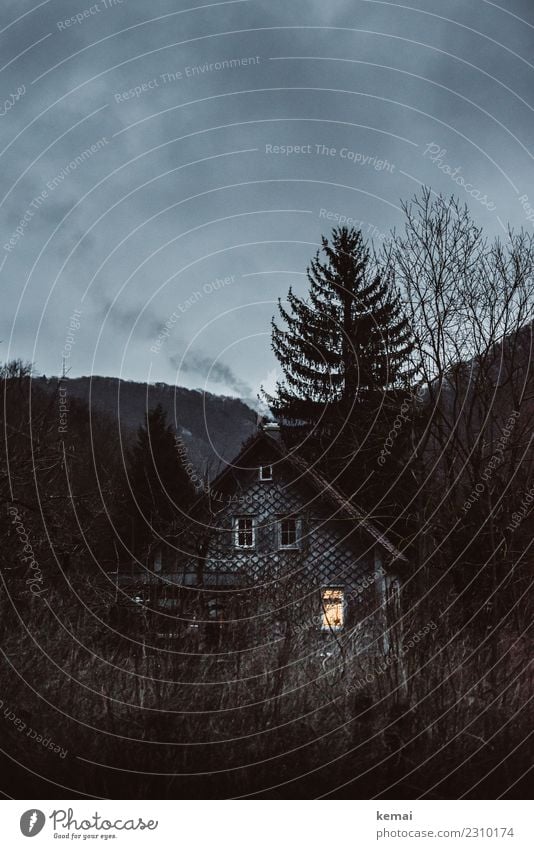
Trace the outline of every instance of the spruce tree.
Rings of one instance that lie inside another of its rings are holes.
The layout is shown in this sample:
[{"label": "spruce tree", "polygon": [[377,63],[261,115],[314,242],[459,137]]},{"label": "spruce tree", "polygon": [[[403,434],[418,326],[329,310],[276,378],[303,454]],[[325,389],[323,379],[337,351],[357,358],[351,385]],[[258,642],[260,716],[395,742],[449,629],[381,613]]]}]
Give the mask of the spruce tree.
[{"label": "spruce tree", "polygon": [[341,484],[356,486],[376,463],[376,457],[402,389],[408,385],[413,374],[408,365],[412,348],[409,327],[399,295],[371,258],[361,232],[344,227],[333,230],[330,242],[322,236],[322,252],[318,251],[307,270],[310,294],[304,300],[289,290],[286,308],[279,300],[279,311],[283,324],[272,323],[272,348],[281,366],[285,379],[277,384],[276,395],[267,399],[275,416],[280,420],[287,443],[297,445],[311,459],[323,458],[321,464]]},{"label": "spruce tree", "polygon": [[188,476],[177,448],[174,429],[167,423],[166,414],[160,403],[145,415],[145,424],[138,429],[137,440],[128,456],[128,474],[132,497],[131,510],[132,518],[136,521],[135,546],[138,553],[142,551],[150,540],[159,534],[163,535],[182,521],[195,496],[195,489]]}]

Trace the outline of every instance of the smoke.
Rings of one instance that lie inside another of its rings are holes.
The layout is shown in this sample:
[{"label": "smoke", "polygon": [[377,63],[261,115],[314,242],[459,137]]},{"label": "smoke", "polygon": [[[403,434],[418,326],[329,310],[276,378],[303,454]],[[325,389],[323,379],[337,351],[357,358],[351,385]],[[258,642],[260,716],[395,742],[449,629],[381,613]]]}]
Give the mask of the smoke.
[{"label": "smoke", "polygon": [[174,367],[185,373],[192,373],[200,375],[204,378],[207,384],[214,384],[223,385],[231,389],[241,397],[248,398],[254,396],[254,391],[248,383],[240,379],[228,365],[209,356],[205,356],[198,353],[189,353],[183,361],[176,355],[170,356],[170,361]]},{"label": "smoke", "polygon": [[156,336],[163,323],[151,307],[142,308],[138,306],[128,304],[119,300],[114,302],[105,294],[99,292],[95,301],[100,315],[115,326],[119,327],[124,331],[130,331],[135,324],[137,333],[151,340]]}]

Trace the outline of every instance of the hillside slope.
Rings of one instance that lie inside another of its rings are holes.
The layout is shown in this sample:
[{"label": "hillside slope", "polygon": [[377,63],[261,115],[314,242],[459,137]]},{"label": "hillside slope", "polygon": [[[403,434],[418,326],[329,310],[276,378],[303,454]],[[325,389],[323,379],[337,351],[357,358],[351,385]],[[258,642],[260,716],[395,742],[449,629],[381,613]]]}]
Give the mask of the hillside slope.
[{"label": "hillside slope", "polygon": [[[223,463],[230,462],[238,452],[243,442],[256,430],[256,413],[239,399],[169,385],[164,383],[146,384],[109,377],[91,376],[93,377],[65,378],[61,383],[67,388],[67,397],[82,399],[93,409],[107,413],[119,426],[126,442],[130,442],[135,435],[137,429],[144,421],[145,412],[160,403],[167,413],[168,421],[173,424],[186,445],[190,458],[203,473],[207,470],[210,478],[215,476]],[[33,379],[36,384],[49,391],[53,391],[57,386],[58,378],[42,378]]]}]

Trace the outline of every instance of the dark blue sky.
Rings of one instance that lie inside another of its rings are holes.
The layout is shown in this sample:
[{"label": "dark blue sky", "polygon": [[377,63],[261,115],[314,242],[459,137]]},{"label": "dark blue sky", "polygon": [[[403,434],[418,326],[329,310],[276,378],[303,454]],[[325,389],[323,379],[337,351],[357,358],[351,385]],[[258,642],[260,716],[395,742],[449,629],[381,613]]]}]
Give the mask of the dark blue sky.
[{"label": "dark blue sky", "polygon": [[0,274],[2,359],[18,356],[34,361],[39,372],[59,374],[66,354],[71,375],[96,373],[170,382],[234,394],[250,394],[273,380],[275,363],[270,352],[269,326],[277,298],[291,285],[304,294],[306,264],[339,215],[352,218],[378,246],[391,227],[402,225],[400,205],[424,184],[467,201],[475,219],[493,234],[504,233],[507,223],[531,229],[528,204],[534,205],[533,154],[534,8],[528,0],[510,0],[505,7],[487,0],[415,0],[405,3],[370,0],[238,0],[220,3],[56,0],[32,4],[23,0],[3,0],[0,16],[1,61],[0,146],[2,161]]}]

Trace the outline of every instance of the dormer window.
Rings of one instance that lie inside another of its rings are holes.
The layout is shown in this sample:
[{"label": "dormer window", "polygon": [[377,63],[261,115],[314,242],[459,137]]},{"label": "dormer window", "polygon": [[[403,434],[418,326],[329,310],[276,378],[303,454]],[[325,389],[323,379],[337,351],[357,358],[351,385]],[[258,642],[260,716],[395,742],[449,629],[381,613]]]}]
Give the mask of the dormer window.
[{"label": "dormer window", "polygon": [[273,476],[272,465],[262,465],[259,469],[259,477],[260,481],[273,481]]},{"label": "dormer window", "polygon": [[245,517],[236,517],[234,520],[234,547],[242,549],[250,549],[255,547],[255,526],[254,517],[247,516]]}]

